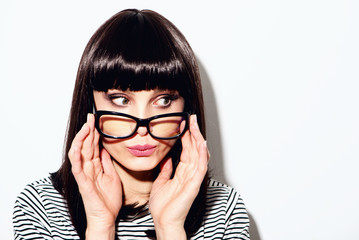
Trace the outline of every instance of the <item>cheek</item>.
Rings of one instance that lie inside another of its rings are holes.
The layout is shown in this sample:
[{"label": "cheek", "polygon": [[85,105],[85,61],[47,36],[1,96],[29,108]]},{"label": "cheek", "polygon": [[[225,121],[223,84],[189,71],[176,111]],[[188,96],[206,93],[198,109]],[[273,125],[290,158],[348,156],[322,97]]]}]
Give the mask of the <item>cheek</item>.
[{"label": "cheek", "polygon": [[113,139],[109,139],[105,138],[103,139],[102,140],[102,146],[108,151],[111,156],[115,157],[115,155],[123,153],[123,152],[126,148],[125,145],[125,141],[127,140]]},{"label": "cheek", "polygon": [[164,158],[166,154],[170,151],[176,142],[176,140],[167,140],[165,141],[159,141],[158,147],[163,156],[161,157]]}]

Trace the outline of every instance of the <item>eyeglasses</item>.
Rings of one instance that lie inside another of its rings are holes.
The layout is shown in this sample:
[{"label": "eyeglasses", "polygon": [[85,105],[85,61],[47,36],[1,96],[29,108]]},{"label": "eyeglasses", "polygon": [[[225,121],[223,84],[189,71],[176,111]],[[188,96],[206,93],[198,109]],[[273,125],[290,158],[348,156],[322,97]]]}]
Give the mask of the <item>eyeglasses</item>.
[{"label": "eyeglasses", "polygon": [[[138,118],[130,115],[118,112],[108,111],[104,111],[96,111],[95,116],[95,124],[96,128],[101,135],[105,137],[117,139],[121,139],[128,138],[132,137],[137,131],[140,126],[145,126],[152,137],[158,139],[175,139],[181,136],[188,128],[188,124],[189,114],[185,112],[181,112],[164,114],[153,116],[149,118],[143,119]],[[183,123],[184,127],[180,128]]]}]

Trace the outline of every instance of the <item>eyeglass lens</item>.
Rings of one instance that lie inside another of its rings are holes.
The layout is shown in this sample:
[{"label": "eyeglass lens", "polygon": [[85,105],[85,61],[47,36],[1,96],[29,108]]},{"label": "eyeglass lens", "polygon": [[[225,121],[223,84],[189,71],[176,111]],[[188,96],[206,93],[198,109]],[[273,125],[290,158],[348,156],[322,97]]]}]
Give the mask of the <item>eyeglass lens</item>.
[{"label": "eyeglass lens", "polygon": [[[111,136],[120,137],[126,137],[132,135],[136,131],[137,123],[134,119],[123,116],[109,115],[102,115],[99,120],[99,124],[100,128],[103,133]],[[163,138],[169,138],[177,136],[181,133],[181,123],[186,120],[181,116],[168,116],[166,117],[162,117],[155,119],[151,120],[148,124],[148,128],[152,135],[156,137]]]}]

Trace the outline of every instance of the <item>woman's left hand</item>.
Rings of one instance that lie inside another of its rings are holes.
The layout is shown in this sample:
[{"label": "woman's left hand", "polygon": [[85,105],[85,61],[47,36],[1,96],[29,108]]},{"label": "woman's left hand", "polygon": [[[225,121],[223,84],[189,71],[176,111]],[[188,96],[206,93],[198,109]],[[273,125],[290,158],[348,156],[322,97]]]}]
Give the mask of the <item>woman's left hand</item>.
[{"label": "woman's left hand", "polygon": [[152,215],[155,226],[156,234],[158,239],[172,239],[185,239],[186,237],[184,226],[185,221],[189,211],[195,199],[198,194],[203,180],[207,171],[209,156],[206,142],[199,129],[195,114],[190,117],[190,125],[189,130],[182,137],[182,143],[183,149],[181,154],[181,158],[173,178],[170,178],[173,170],[171,159],[166,159],[162,162],[161,171],[157,178],[153,184],[149,201],[149,209]]}]

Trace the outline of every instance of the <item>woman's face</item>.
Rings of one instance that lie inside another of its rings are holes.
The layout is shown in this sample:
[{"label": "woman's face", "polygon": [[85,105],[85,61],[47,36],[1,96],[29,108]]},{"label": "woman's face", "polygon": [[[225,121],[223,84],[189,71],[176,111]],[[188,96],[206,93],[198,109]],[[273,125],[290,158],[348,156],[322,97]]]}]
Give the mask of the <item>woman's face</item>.
[{"label": "woman's face", "polygon": [[[123,91],[115,89],[111,89],[106,92],[94,91],[94,99],[97,111],[104,110],[120,112],[134,116],[142,119],[161,114],[177,112],[182,112],[184,108],[184,99],[179,95],[177,91],[164,90],[128,91]],[[102,142],[103,146],[116,161],[123,167],[132,171],[146,171],[153,170],[163,159],[176,142],[176,139],[172,140],[161,140],[152,138],[148,132],[146,127],[140,126],[132,137],[124,139],[120,139],[102,138]]]}]

